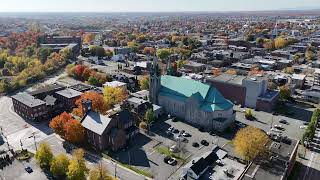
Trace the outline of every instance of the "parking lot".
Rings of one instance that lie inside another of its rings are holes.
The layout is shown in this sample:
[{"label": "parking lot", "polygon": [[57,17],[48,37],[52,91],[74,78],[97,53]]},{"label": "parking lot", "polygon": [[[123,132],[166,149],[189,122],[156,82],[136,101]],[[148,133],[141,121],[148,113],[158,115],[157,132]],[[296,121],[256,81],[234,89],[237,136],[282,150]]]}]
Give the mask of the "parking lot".
[{"label": "parking lot", "polygon": [[[23,161],[14,160],[11,164],[7,166],[2,169],[0,169],[0,179],[5,180],[38,180],[49,179],[46,173],[42,171],[42,170],[37,164],[34,158],[32,158],[29,162]],[[25,167],[31,167],[31,168],[33,172],[32,173],[28,173],[25,169]]]},{"label": "parking lot", "polygon": [[[215,135],[211,135],[207,132],[200,132],[197,128],[180,121],[175,122],[170,119],[165,120],[160,120],[152,125],[151,132],[138,134],[130,144],[127,149],[112,155],[113,158],[121,162],[140,169],[150,173],[154,176],[154,179],[164,180],[167,179],[176,178],[176,172],[180,170],[182,166],[193,158],[201,155],[205,152],[210,151],[214,143],[222,146],[228,142],[233,135],[231,134],[225,134],[225,137],[220,137]],[[177,159],[177,164],[171,165],[164,162],[165,155],[160,153],[158,149],[169,149],[174,145],[178,145],[183,147],[180,152],[175,154],[187,161]],[[187,141],[178,143],[173,138],[178,135],[178,133],[183,130],[191,135],[186,137]],[[168,136],[166,130],[171,126],[178,130],[174,136]],[[202,139],[209,143],[205,145],[201,144]],[[200,145],[196,147],[193,147],[194,141]]]},{"label": "parking lot", "polygon": [[[283,129],[278,132],[280,132],[285,136],[300,140],[304,131],[303,125],[305,127],[304,123],[308,122],[310,120],[308,116],[305,116],[302,121],[302,119],[298,119],[282,116],[284,115],[273,115],[273,114],[261,111],[256,111],[252,110],[253,114],[254,114],[255,118],[254,120],[247,120],[244,116],[244,110],[246,109],[239,109],[239,110],[236,114],[236,120],[244,124],[252,126],[257,127],[264,130],[265,132],[269,132],[271,128],[275,126],[276,125],[281,125]],[[279,122],[281,119],[287,121],[288,123],[289,124],[284,124]]]},{"label": "parking lot", "polygon": [[[0,110],[1,108],[0,117],[0,125],[2,128],[2,133],[6,136],[10,146],[15,149],[20,149],[21,145],[20,141],[22,142],[24,147],[26,147],[34,143],[33,135],[35,136],[35,140],[38,141],[45,138],[49,135],[52,134],[52,130],[48,126],[48,122],[35,123],[31,121],[25,120],[16,114],[13,110],[13,106],[12,101],[10,97],[5,96],[0,98]],[[0,149],[7,149],[7,144],[0,140]],[[5,137],[1,138],[6,141]]]}]

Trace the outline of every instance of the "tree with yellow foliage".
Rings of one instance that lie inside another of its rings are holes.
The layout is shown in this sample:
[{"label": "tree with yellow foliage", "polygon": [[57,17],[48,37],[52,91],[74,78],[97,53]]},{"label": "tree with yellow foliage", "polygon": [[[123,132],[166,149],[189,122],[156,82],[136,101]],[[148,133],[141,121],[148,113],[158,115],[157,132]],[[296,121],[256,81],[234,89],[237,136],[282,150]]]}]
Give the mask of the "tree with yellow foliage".
[{"label": "tree with yellow foliage", "polygon": [[89,175],[89,180],[114,180],[114,179],[109,173],[105,166],[104,166],[101,161],[100,163],[90,170]]},{"label": "tree with yellow foliage", "polygon": [[275,47],[275,42],[272,40],[268,39],[264,39],[264,42],[263,47],[267,49],[268,50],[273,50]]},{"label": "tree with yellow foliage", "polygon": [[288,42],[285,38],[281,37],[279,37],[274,40],[275,47],[276,49],[280,49],[286,47],[288,43]]},{"label": "tree with yellow foliage", "polygon": [[106,87],[105,87],[103,91],[105,103],[106,103],[107,107],[111,107],[115,105],[120,103],[126,99],[127,99],[128,95],[127,91],[122,88]]},{"label": "tree with yellow foliage", "polygon": [[233,141],[234,142],[235,152],[241,156],[247,161],[249,162],[253,160],[257,155],[265,153],[267,150],[267,146],[266,146],[269,141],[269,139],[266,133],[265,133],[260,129],[250,126],[247,127],[239,130],[236,135]]},{"label": "tree with yellow foliage", "polygon": [[94,40],[95,36],[93,33],[87,33],[85,34],[84,34],[83,38],[83,42],[87,44],[89,44]]},{"label": "tree with yellow foliage", "polygon": [[140,89],[143,90],[148,90],[149,88],[149,76],[143,76],[139,81]]}]

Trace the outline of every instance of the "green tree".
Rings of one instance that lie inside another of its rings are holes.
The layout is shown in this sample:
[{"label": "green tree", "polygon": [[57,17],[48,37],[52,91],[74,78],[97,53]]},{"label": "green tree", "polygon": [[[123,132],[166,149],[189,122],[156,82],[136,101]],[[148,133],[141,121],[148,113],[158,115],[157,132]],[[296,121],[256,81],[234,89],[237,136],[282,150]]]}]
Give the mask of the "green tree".
[{"label": "green tree", "polygon": [[52,50],[51,48],[45,47],[44,48],[40,48],[39,53],[39,57],[41,61],[42,64],[44,64],[47,59],[53,51]]},{"label": "green tree", "polygon": [[293,56],[293,60],[295,63],[298,62],[299,58],[300,60],[300,55],[299,54],[296,54]]},{"label": "green tree", "polygon": [[91,85],[98,85],[99,83],[98,79],[96,77],[92,76],[90,76],[88,80],[88,83]]},{"label": "green tree", "polygon": [[171,55],[171,53],[170,49],[165,48],[163,49],[158,49],[156,53],[157,55],[160,59],[165,60]]},{"label": "green tree", "polygon": [[91,54],[91,55],[100,57],[104,57],[106,54],[104,48],[100,46],[95,45],[91,45],[90,47],[89,45],[89,50]]},{"label": "green tree", "polygon": [[88,170],[85,163],[84,156],[84,152],[82,149],[78,149],[73,152],[73,157],[70,161],[70,165],[69,163],[67,175],[68,179],[73,180],[84,180],[86,179],[86,175],[88,172]]},{"label": "green tree", "polygon": [[144,119],[147,125],[150,126],[150,125],[155,119],[154,113],[152,109],[151,108],[147,110],[145,114]]},{"label": "green tree", "polygon": [[309,50],[308,49],[305,53],[305,58],[310,61],[315,60],[316,56],[316,55],[313,51]]},{"label": "green tree", "polygon": [[181,68],[188,62],[185,60],[178,60],[177,63],[177,68]]},{"label": "green tree", "polygon": [[41,143],[39,146],[37,151],[35,155],[35,158],[40,166],[40,167],[45,168],[49,168],[53,158],[53,156],[50,146],[46,143]]},{"label": "green tree", "polygon": [[61,57],[65,60],[72,59],[73,57],[72,56],[72,52],[70,48],[62,48],[64,49],[60,50]]},{"label": "green tree", "polygon": [[253,34],[249,34],[245,37],[246,39],[246,41],[254,41],[255,40],[255,36]]},{"label": "green tree", "polygon": [[89,175],[89,180],[111,180],[113,179],[110,175],[108,171],[102,163],[101,161],[100,163],[90,170]]},{"label": "green tree", "polygon": [[245,112],[245,118],[250,120],[254,118],[254,116],[251,109],[246,109]]},{"label": "green tree", "polygon": [[50,170],[55,177],[62,177],[66,176],[67,170],[68,172],[68,167],[70,162],[69,158],[64,154],[60,154],[57,156],[52,160]]}]

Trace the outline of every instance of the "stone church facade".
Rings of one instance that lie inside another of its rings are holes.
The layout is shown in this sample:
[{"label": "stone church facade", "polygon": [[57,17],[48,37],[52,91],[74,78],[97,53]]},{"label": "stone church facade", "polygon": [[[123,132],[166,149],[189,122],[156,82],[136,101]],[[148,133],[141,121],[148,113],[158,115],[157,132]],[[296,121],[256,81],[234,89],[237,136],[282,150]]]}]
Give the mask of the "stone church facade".
[{"label": "stone church facade", "polygon": [[188,79],[165,75],[160,75],[156,61],[155,60],[150,71],[150,82],[149,97],[151,102],[160,106],[168,113],[181,119],[197,127],[201,127],[207,130],[223,131],[233,123],[235,119],[235,114],[233,110],[233,105],[230,101],[225,99],[217,89],[212,86],[196,81]]}]

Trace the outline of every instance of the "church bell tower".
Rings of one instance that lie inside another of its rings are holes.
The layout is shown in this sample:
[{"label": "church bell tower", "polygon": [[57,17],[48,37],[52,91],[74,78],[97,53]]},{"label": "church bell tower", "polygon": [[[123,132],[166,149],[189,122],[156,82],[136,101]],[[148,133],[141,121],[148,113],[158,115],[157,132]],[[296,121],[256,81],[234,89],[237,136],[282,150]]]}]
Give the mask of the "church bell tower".
[{"label": "church bell tower", "polygon": [[149,96],[150,102],[154,104],[158,104],[158,96],[161,85],[161,75],[157,57],[153,57],[153,62],[149,72],[150,72],[149,85]]}]

